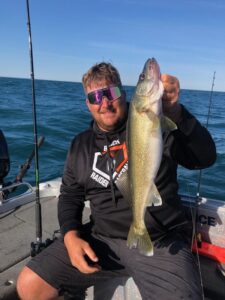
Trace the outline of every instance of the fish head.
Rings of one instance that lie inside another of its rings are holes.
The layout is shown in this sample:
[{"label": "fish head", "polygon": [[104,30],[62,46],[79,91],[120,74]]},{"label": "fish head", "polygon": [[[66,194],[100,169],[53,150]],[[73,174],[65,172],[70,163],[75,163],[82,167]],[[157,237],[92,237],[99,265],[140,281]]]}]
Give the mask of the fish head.
[{"label": "fish head", "polygon": [[160,67],[155,58],[149,58],[145,63],[143,70],[139,77],[135,92],[135,98],[139,100],[138,101],[142,100],[141,101],[146,103],[146,105],[150,105],[152,110],[158,115],[161,114],[162,106],[161,101],[161,97],[162,99],[164,89],[163,86],[161,79]]},{"label": "fish head", "polygon": [[141,96],[146,96],[150,95],[153,91],[154,87],[159,85],[160,78],[161,74],[160,72],[160,68],[155,58],[151,58],[146,61],[142,71],[139,77],[139,79],[136,88],[136,93]]}]

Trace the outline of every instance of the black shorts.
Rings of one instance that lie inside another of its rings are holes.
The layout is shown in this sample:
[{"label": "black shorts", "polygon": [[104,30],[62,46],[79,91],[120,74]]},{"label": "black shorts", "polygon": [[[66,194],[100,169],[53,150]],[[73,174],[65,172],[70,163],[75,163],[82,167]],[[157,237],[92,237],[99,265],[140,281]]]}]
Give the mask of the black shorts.
[{"label": "black shorts", "polygon": [[57,240],[35,257],[31,259],[27,266],[60,292],[65,291],[75,295],[86,288],[96,284],[103,284],[107,281],[113,278],[124,277],[133,277],[134,280],[139,290],[143,300],[156,299],[168,300],[183,299],[202,299],[202,294],[199,274],[197,265],[190,249],[190,246],[184,238],[183,233],[175,230],[159,241],[154,242],[154,255],[151,257],[140,255],[137,249],[128,249],[126,245],[126,240],[118,239],[114,239],[93,234],[88,234],[84,237],[89,243],[95,252],[99,260],[102,270],[96,273],[90,274],[84,274],[71,265],[62,237]]}]

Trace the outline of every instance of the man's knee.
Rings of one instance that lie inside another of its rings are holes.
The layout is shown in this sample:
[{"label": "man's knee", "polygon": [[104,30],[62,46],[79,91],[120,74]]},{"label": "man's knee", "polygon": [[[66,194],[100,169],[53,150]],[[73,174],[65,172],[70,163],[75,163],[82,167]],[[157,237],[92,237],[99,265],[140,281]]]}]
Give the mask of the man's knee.
[{"label": "man's knee", "polygon": [[29,270],[32,271],[26,267],[24,267],[20,273],[17,280],[17,291],[18,293],[21,297],[22,299],[22,295],[25,294],[25,290],[29,288],[30,285],[28,281],[32,280],[31,279],[31,277],[29,275]]},{"label": "man's knee", "polygon": [[20,274],[19,275],[17,282],[17,291],[19,296],[22,300],[37,299],[54,299],[56,298],[58,294],[57,290],[50,285],[34,272],[30,269],[28,267],[24,267]]}]

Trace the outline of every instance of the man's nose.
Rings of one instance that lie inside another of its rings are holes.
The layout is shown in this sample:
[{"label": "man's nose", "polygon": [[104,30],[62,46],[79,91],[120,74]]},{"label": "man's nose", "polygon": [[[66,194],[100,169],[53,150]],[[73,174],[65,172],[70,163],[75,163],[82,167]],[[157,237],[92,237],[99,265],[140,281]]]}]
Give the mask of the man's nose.
[{"label": "man's nose", "polygon": [[111,102],[110,104],[111,100],[110,102],[109,99],[105,96],[103,96],[101,106],[103,107],[107,107],[111,105]]}]

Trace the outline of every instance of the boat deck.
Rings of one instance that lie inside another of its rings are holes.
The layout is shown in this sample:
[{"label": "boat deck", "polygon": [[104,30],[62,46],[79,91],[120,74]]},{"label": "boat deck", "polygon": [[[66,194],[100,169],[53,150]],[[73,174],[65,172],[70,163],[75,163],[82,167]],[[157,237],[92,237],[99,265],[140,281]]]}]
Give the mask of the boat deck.
[{"label": "boat deck", "polygon": [[[17,299],[15,291],[16,279],[18,274],[22,268],[30,258],[30,245],[32,241],[36,242],[35,212],[35,205],[34,202],[27,204],[12,212],[4,215],[0,217],[0,291],[0,299],[11,299],[15,300]],[[57,217],[57,197],[46,197],[41,200],[42,210],[42,216],[43,242],[48,238],[52,238],[53,232],[59,228]],[[87,222],[89,218],[89,209],[85,208],[83,217],[83,221]]]},{"label": "boat deck", "polygon": [[[35,210],[35,203],[31,202],[10,213],[0,216],[0,299],[7,300],[17,300],[16,288],[15,290],[17,277],[22,268],[30,258],[30,243],[36,241]],[[131,300],[136,299],[140,300],[141,298],[139,292],[131,279],[121,278],[116,281],[112,282],[111,287],[107,286],[104,291],[104,285],[95,289],[91,288],[88,291],[86,299],[127,299]],[[224,299],[225,291],[225,277],[221,279],[221,274],[217,271],[215,262],[206,258],[201,257],[201,271],[204,285],[206,286],[206,295],[205,299]],[[42,211],[42,218],[43,240],[44,242],[47,238],[51,239],[54,231],[59,229],[57,217],[57,197],[45,197],[41,199]],[[83,217],[83,223],[88,222],[90,211],[89,207],[85,207]]]},{"label": "boat deck", "polygon": [[[25,205],[10,213],[7,213],[0,217],[0,259],[1,263],[0,268],[0,300],[15,300],[19,299],[16,292],[16,282],[18,275],[22,268],[30,258],[30,243],[36,241],[35,210],[35,203],[33,202]],[[138,289],[134,284],[131,278],[121,278],[113,280],[109,287],[92,287],[88,289],[86,299],[126,299],[134,299],[133,296],[137,300],[141,299]],[[57,197],[46,197],[41,199],[42,213],[42,219],[43,241],[49,238],[52,238],[54,231],[58,230],[59,228],[57,217]],[[89,222],[90,209],[85,206],[83,216],[83,223]],[[60,300],[64,297],[59,297]]]}]

